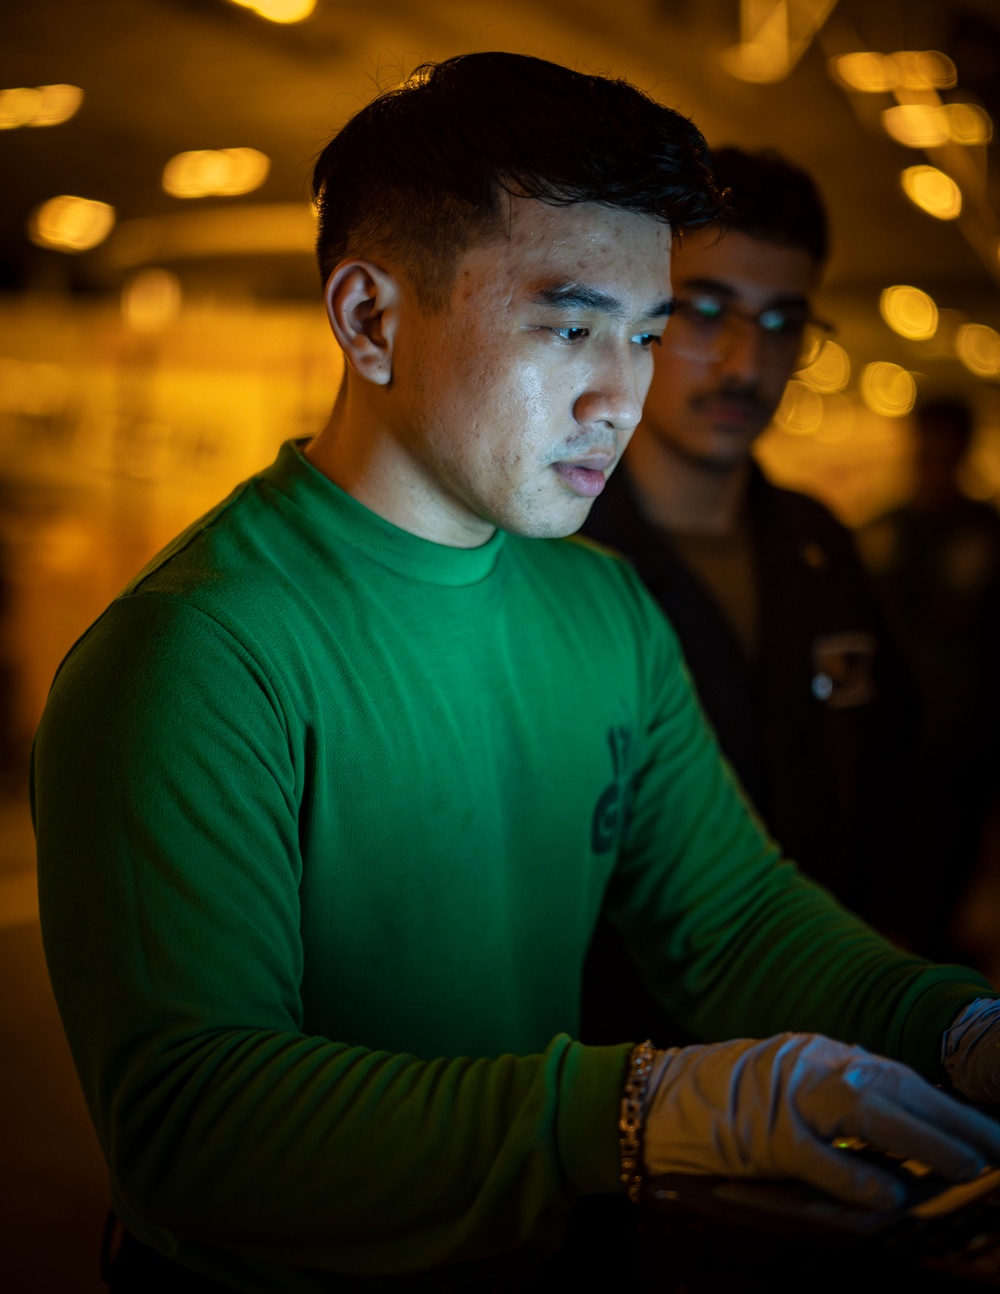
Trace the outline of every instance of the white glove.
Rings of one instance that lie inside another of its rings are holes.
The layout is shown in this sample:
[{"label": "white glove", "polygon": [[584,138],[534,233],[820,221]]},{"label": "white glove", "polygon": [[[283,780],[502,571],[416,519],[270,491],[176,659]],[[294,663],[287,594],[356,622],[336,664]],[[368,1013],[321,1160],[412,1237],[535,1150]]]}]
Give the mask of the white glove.
[{"label": "white glove", "polygon": [[942,1047],[942,1062],[954,1088],[969,1099],[984,1105],[1000,1105],[1000,1000],[980,998],[975,1000],[958,1015],[944,1035]]},{"label": "white glove", "polygon": [[869,1208],[891,1210],[905,1204],[905,1192],[891,1174],[830,1144],[839,1137],[857,1137],[877,1149],[921,1161],[951,1180],[973,1179],[987,1163],[1000,1163],[1000,1127],[982,1113],[965,1106],[932,1086],[905,1065],[815,1034],[785,1033],[763,1041],[743,1040],[658,1052],[645,1100],[644,1155],[648,1175],[673,1172],[709,1175],[801,1179],[845,1200]]}]

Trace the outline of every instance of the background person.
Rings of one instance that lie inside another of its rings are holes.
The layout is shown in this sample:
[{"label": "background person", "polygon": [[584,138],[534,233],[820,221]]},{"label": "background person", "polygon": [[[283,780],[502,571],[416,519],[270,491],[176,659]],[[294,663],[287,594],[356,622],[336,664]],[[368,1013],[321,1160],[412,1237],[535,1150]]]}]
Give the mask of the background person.
[{"label": "background person", "polygon": [[[659,350],[643,416],[622,467],[590,513],[583,532],[626,555],[665,611],[681,642],[698,694],[726,755],[764,821],[789,856],[855,911],[892,930],[909,843],[904,797],[909,737],[914,723],[910,690],[850,535],[818,500],[772,485],[752,458],[752,445],[773,419],[790,376],[825,334],[813,321],[812,299],[828,255],[827,219],[821,197],[809,175],[776,154],[725,148],[712,153],[718,183],[729,192],[731,208],[725,227],[685,234],[673,261],[676,312]],[[588,966],[584,1036],[601,1042],[646,1030],[667,1037],[676,1027],[661,1017],[628,968],[619,939],[604,923]]]},{"label": "background person", "polygon": [[[787,864],[746,807],[694,699],[674,636],[638,580],[618,558],[558,538],[578,529],[636,426],[670,304],[671,233],[716,221],[720,207],[698,131],[627,85],[513,54],[477,54],[449,60],[370,104],[327,146],[316,167],[320,259],[331,326],[348,362],[330,422],[308,445],[295,444],[171,544],[100,617],[62,665],[35,743],[33,783],[43,935],[54,988],[130,1239],[116,1289],[187,1288],[191,1270],[225,1288],[314,1292],[411,1281],[428,1289],[521,1279],[558,1242],[573,1200],[638,1190],[642,1173],[681,1170],[802,1177],[879,1208],[899,1205],[899,1189],[883,1172],[833,1151],[830,1137],[852,1133],[966,1179],[1000,1154],[998,1129],[900,1064],[939,1078],[943,1055],[961,1092],[993,1099],[993,1068],[978,1076],[966,1064],[994,1009],[986,983],[963,968],[933,968],[888,946]],[[582,961],[601,909],[630,937],[665,1006],[712,1045],[658,1053],[650,1046],[587,1047],[576,1041]],[[623,1091],[636,1115],[619,1137]]]}]

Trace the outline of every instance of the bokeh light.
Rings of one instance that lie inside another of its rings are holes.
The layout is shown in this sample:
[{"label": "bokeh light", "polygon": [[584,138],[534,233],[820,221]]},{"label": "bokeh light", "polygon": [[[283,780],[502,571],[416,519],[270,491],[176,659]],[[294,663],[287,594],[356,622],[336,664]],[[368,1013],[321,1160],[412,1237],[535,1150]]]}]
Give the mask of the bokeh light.
[{"label": "bokeh light", "polygon": [[83,100],[83,90],[76,86],[67,84],[54,84],[33,88],[24,87],[0,90],[0,129],[12,129],[24,126],[35,127],[53,126],[69,120],[78,110]]},{"label": "bokeh light", "polygon": [[812,387],[794,378],[787,385],[776,415],[776,420],[781,429],[793,435],[811,435],[819,429],[823,418],[823,399]]},{"label": "bokeh light", "polygon": [[898,142],[908,147],[919,148],[939,147],[950,139],[950,129],[948,117],[943,106],[932,104],[905,104],[885,109],[882,114],[882,121],[887,133]]},{"label": "bokeh light", "polygon": [[219,150],[197,150],[180,153],[168,162],[163,173],[163,187],[169,195],[180,198],[197,198],[207,196],[235,196],[250,192],[261,186],[269,173],[270,160],[264,153],[252,148],[230,148]]},{"label": "bokeh light", "polygon": [[905,285],[897,285],[884,289],[880,298],[880,310],[885,321],[896,333],[911,340],[926,340],[934,336],[938,323],[938,310],[933,298],[919,288]]},{"label": "bokeh light", "polygon": [[937,51],[902,51],[892,54],[865,51],[847,54],[831,59],[829,65],[834,77],[847,87],[863,93],[886,93],[898,88],[927,91],[953,87],[956,83],[957,75],[955,64],[948,56]]},{"label": "bokeh light", "polygon": [[100,244],[109,234],[115,223],[115,210],[109,204],[72,195],[60,195],[49,200],[35,210],[29,220],[28,230],[31,240],[39,246],[73,253],[88,250]]},{"label": "bokeh light", "polygon": [[892,56],[873,52],[855,52],[830,59],[829,65],[834,76],[846,86],[863,93],[882,93],[890,91],[899,83],[900,71]]},{"label": "bokeh light", "polygon": [[316,0],[231,0],[234,4],[251,10],[260,16],[273,22],[287,24],[299,22],[310,16],[316,7]]},{"label": "bokeh light", "polygon": [[993,123],[988,113],[979,105],[968,103],[951,103],[943,108],[948,120],[950,137],[954,142],[965,145],[975,145],[989,143],[993,135]]},{"label": "bokeh light", "polygon": [[992,377],[1000,375],[1000,333],[985,324],[967,323],[961,326],[956,337],[956,350],[959,358],[968,370],[979,377]]},{"label": "bokeh light", "polygon": [[123,319],[137,332],[148,335],[158,333],[171,324],[179,315],[182,303],[182,291],[179,277],[169,270],[153,267],[134,273],[126,282],[122,290],[121,305]]},{"label": "bokeh light", "polygon": [[814,360],[798,372],[797,378],[815,391],[825,394],[831,394],[842,391],[849,382],[851,370],[850,360],[846,350],[834,341],[828,338],[823,344]]},{"label": "bokeh light", "polygon": [[860,393],[864,402],[871,411],[886,417],[903,417],[912,410],[916,399],[916,384],[912,374],[901,366],[885,361],[877,361],[864,366],[860,381]]},{"label": "bokeh light", "polygon": [[902,186],[908,197],[925,212],[939,219],[950,220],[959,217],[962,209],[962,194],[957,184],[945,172],[926,164],[905,168],[901,176]]},{"label": "bokeh light", "polygon": [[957,80],[957,69],[952,59],[945,54],[938,51],[899,51],[891,56],[898,70],[899,79],[898,86],[910,90],[934,90],[954,87]]}]

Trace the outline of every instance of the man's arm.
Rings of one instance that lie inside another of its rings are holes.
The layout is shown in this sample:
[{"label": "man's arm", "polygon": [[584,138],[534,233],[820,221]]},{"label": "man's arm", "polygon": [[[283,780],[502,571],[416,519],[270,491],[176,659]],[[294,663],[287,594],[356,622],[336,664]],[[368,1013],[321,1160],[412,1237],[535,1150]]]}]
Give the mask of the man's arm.
[{"label": "man's arm", "polygon": [[301,998],[299,805],[316,771],[290,738],[277,674],[207,615],[170,598],[143,594],[116,603],[69,658],[57,680],[35,745],[34,787],[43,934],[52,979],[85,1093],[112,1173],[117,1208],[136,1233],[209,1269],[213,1244],[236,1250],[258,1265],[290,1263],[351,1272],[396,1272],[500,1254],[544,1237],[574,1193],[615,1189],[618,1173],[615,1114],[627,1049],[591,1049],[558,1037],[542,1056],[427,1060],[373,1051],[304,1031]]},{"label": "man's arm", "polygon": [[780,857],[738,789],[701,714],[673,633],[630,573],[646,622],[650,721],[637,770],[629,833],[605,904],[651,990],[672,1016],[704,1040],[768,1036],[786,1030],[822,1033],[904,1061],[928,1076],[939,1079],[941,1036],[963,1005],[990,992],[985,980],[969,969],[932,966],[891,946]]}]

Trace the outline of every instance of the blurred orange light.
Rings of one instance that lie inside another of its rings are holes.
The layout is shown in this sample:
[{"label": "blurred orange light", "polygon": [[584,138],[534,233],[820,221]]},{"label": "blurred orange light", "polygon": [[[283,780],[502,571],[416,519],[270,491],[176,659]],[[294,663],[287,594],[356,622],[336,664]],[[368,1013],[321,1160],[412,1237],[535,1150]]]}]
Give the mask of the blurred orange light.
[{"label": "blurred orange light", "polygon": [[824,342],[815,359],[797,374],[798,379],[816,391],[825,394],[832,394],[843,390],[847,385],[850,378],[851,367],[849,357],[844,349],[837,343],[829,339]]},{"label": "blurred orange light", "polygon": [[793,379],[787,385],[775,418],[781,429],[793,435],[805,436],[815,433],[820,427],[823,417],[823,402],[821,396],[810,386],[801,381]]},{"label": "blurred orange light", "polygon": [[123,289],[121,299],[122,314],[128,324],[137,332],[148,335],[162,331],[177,318],[181,310],[182,296],[181,284],[176,274],[162,268],[149,268],[133,274],[127,281]]},{"label": "blurred orange light", "polygon": [[861,374],[860,392],[864,402],[872,412],[888,417],[903,417],[912,410],[916,399],[916,385],[912,374],[900,366],[893,363],[881,361],[867,364]]},{"label": "blurred orange light", "polygon": [[29,236],[37,245],[67,252],[80,252],[97,246],[108,236],[115,222],[115,209],[108,204],[71,195],[62,195],[50,199],[34,211],[29,221]]},{"label": "blurred orange light", "polygon": [[880,297],[880,311],[887,324],[900,335],[912,340],[925,340],[934,336],[938,323],[938,310],[935,302],[927,293],[915,287],[902,285],[885,288]]},{"label": "blurred orange light", "polygon": [[234,196],[250,192],[260,187],[269,173],[270,161],[265,154],[253,148],[233,148],[218,150],[196,150],[178,154],[167,163],[163,173],[163,186],[166,192],[177,198],[197,198],[207,196]]},{"label": "blurred orange light", "polygon": [[939,219],[950,220],[958,217],[962,209],[962,194],[957,184],[945,173],[932,166],[920,165],[904,169],[901,176],[902,185],[908,197],[925,212]]},{"label": "blurred orange light", "polygon": [[943,110],[947,116],[950,137],[954,142],[965,145],[987,144],[992,139],[993,125],[990,116],[983,108],[971,103],[953,103],[945,106]]},{"label": "blurred orange light", "polygon": [[892,57],[899,70],[899,87],[915,90],[927,90],[949,88],[955,86],[957,79],[957,71],[954,62],[946,55],[937,51],[898,51]]},{"label": "blurred orange light", "polygon": [[83,91],[78,87],[66,84],[55,84],[32,88],[23,87],[0,91],[0,129],[11,129],[23,126],[41,127],[62,124],[75,114],[83,100]]},{"label": "blurred orange light", "polygon": [[872,52],[857,52],[830,59],[830,68],[836,78],[850,88],[865,93],[882,93],[891,91],[900,82],[900,70],[893,56]]},{"label": "blurred orange light", "polygon": [[968,370],[977,376],[984,377],[992,377],[1000,375],[1000,334],[994,329],[986,325],[971,323],[966,323],[959,329],[956,339],[956,348],[959,358]]},{"label": "blurred orange light", "polygon": [[273,22],[289,24],[299,22],[310,16],[316,7],[316,0],[233,0],[233,3],[256,12],[260,16]]},{"label": "blurred orange light", "polygon": [[888,134],[899,143],[915,148],[939,147],[948,141],[950,134],[949,118],[941,105],[925,104],[903,104],[884,110],[882,114],[883,124]]}]

